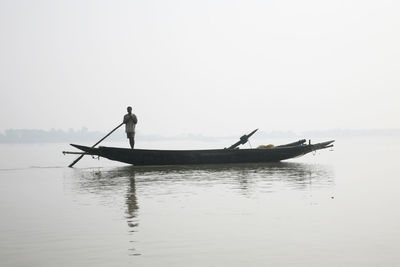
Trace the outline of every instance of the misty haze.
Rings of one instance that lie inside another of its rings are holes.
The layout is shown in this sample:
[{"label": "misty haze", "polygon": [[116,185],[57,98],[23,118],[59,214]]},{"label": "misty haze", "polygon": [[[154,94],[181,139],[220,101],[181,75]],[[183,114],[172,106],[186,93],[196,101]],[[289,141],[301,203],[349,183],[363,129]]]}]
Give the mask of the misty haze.
[{"label": "misty haze", "polygon": [[154,1],[0,0],[0,266],[308,266],[400,266],[400,227],[399,195],[400,113],[400,2],[386,0],[306,1],[217,0],[209,1]]}]

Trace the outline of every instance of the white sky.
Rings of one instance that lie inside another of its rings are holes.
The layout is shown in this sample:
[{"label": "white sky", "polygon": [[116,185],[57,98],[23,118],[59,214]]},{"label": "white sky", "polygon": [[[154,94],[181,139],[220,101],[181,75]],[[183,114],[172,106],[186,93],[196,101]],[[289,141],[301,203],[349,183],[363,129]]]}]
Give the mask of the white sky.
[{"label": "white sky", "polygon": [[184,133],[212,135],[241,134],[256,128],[264,130],[321,130],[335,128],[400,128],[400,1],[335,0],[231,1],[218,0],[206,1],[153,0],[139,1],[108,1],[0,0],[0,131],[11,128],[46,129],[78,129],[85,126],[92,130],[109,131],[120,123],[128,105],[132,105],[139,120],[137,128],[142,133],[169,135]]}]

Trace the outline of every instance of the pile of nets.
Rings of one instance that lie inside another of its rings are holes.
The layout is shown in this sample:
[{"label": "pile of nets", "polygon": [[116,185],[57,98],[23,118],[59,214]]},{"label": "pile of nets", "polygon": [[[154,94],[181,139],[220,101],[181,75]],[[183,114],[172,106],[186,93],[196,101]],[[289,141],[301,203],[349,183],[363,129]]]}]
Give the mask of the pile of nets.
[{"label": "pile of nets", "polygon": [[270,149],[276,147],[272,144],[267,144],[269,145],[260,145],[256,148],[259,149]]}]

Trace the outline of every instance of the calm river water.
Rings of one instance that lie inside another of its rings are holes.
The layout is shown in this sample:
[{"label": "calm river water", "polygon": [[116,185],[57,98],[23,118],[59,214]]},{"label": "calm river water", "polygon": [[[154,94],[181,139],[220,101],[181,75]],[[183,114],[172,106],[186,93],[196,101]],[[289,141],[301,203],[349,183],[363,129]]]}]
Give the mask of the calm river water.
[{"label": "calm river water", "polygon": [[400,138],[361,138],[337,140],[333,151],[323,151],[280,163],[213,166],[191,166],[148,168],[135,168],[103,159],[85,158],[72,169],[66,167],[76,156],[62,156],[61,151],[69,148],[64,144],[28,145],[0,145],[0,266],[298,266],[400,266],[400,260],[400,193],[400,169],[398,163],[400,152]]}]

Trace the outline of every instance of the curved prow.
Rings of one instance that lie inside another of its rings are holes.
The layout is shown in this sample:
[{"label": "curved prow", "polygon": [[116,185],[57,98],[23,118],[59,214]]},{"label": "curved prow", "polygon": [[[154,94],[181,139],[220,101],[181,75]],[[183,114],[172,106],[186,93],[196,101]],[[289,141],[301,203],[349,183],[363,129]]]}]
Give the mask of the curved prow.
[{"label": "curved prow", "polygon": [[312,144],[311,147],[312,151],[333,147],[333,142],[335,142],[335,140],[329,140],[331,141],[321,142],[323,143]]}]

